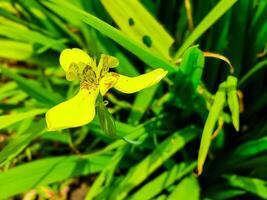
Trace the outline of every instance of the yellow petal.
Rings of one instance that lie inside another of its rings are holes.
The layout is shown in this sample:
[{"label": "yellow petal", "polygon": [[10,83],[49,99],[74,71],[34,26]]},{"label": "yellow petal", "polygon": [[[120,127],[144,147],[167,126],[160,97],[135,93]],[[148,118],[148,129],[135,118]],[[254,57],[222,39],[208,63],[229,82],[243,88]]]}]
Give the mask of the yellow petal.
[{"label": "yellow petal", "polygon": [[98,90],[90,90],[90,91],[83,89],[81,89],[77,95],[67,101],[63,102],[52,108],[46,113],[46,119],[48,130],[52,131],[53,130],[57,130],[69,128],[82,126],[92,121],[95,115],[95,104],[96,98],[99,92]]},{"label": "yellow petal", "polygon": [[67,72],[72,63],[74,63],[78,64],[79,62],[84,63],[86,64],[91,63],[92,59],[89,55],[82,50],[77,48],[72,48],[74,49],[65,49],[61,52],[60,59],[60,64],[64,70],[65,71]]},{"label": "yellow petal", "polygon": [[119,60],[115,57],[103,54],[101,54],[101,57],[97,68],[98,74],[98,76],[104,76],[107,72],[108,74],[109,68],[114,68],[118,66],[119,64]]},{"label": "yellow petal", "polygon": [[114,86],[117,82],[120,75],[116,73],[112,72],[107,73],[102,79],[101,77],[99,85],[101,95],[104,96],[108,90]]},{"label": "yellow petal", "polygon": [[157,83],[163,78],[165,77],[168,72],[164,70],[161,68],[154,70],[145,74],[135,77],[129,77],[121,75],[120,74],[118,80],[114,86],[114,88],[124,93],[130,94],[141,90],[151,86]]},{"label": "yellow petal", "polygon": [[119,60],[115,57],[108,55],[102,54],[101,57],[102,60],[103,58],[103,63],[105,63],[105,65],[106,65],[110,68],[114,68],[118,66],[119,64]]}]

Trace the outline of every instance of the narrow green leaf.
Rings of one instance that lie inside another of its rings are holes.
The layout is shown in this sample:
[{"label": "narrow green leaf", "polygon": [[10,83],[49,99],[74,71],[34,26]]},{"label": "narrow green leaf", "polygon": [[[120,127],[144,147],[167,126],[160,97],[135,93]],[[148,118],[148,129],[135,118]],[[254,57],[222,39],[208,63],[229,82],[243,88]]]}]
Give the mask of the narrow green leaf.
[{"label": "narrow green leaf", "polygon": [[30,127],[20,134],[16,135],[13,139],[12,138],[9,142],[0,152],[0,165],[2,165],[7,161],[13,158],[17,155],[23,150],[24,150],[27,145],[34,139],[38,137],[43,133],[46,128],[46,124],[44,120],[41,120],[41,121],[33,123],[32,124]]},{"label": "narrow green leaf", "polygon": [[17,88],[17,84],[15,82],[11,81],[10,82],[1,84],[0,87],[1,85],[0,90],[0,94],[4,93],[8,91],[12,91],[16,89]]},{"label": "narrow green leaf", "polygon": [[257,72],[260,70],[263,70],[266,66],[267,68],[267,59],[265,59],[261,61],[254,66],[243,76],[239,82],[239,87],[243,87],[248,83],[248,79],[252,77],[250,76],[252,76]]},{"label": "narrow green leaf", "polygon": [[208,199],[213,199],[222,200],[233,199],[238,196],[243,195],[247,192],[246,191],[238,189],[225,189],[224,187],[224,189],[217,191],[219,190],[215,190],[211,193],[213,194],[208,195]]},{"label": "narrow green leaf", "polygon": [[113,55],[113,56],[118,58],[120,62],[118,67],[115,68],[116,71],[124,75],[131,76],[136,76],[140,74],[133,64],[131,62],[127,56],[119,49],[113,41],[105,37],[99,33],[100,34],[96,34],[97,36],[97,38],[100,43],[101,51],[109,55]]},{"label": "narrow green leaf", "polygon": [[63,100],[63,98],[57,94],[54,93],[49,91],[42,87],[41,87],[39,83],[33,80],[27,79],[21,76],[14,73],[9,69],[5,67],[2,67],[0,66],[1,73],[6,76],[12,79],[17,82],[19,88],[20,88],[24,91],[30,96],[43,103],[51,106],[57,104]]},{"label": "narrow green leaf", "polygon": [[260,179],[248,177],[233,175],[225,175],[227,176],[223,176],[227,179],[230,186],[237,187],[256,195],[261,198],[266,199],[267,199],[267,182]]},{"label": "narrow green leaf", "polygon": [[66,47],[63,42],[64,42],[62,39],[58,40],[45,36],[45,35],[38,32],[33,31],[26,28],[19,28],[15,26],[7,25],[0,25],[0,35],[12,39],[20,41],[27,43],[34,44],[39,44],[46,48],[50,48],[60,52],[62,50]]},{"label": "narrow green leaf", "polygon": [[176,60],[180,58],[182,56],[186,49],[193,45],[196,40],[219,19],[224,13],[228,11],[237,0],[222,0],[218,2],[218,3],[209,13],[200,23],[189,36],[182,45],[179,49],[175,55],[174,60]]},{"label": "narrow green leaf", "polygon": [[238,130],[239,132],[239,102],[237,94],[237,78],[236,78],[233,76],[228,76],[227,81],[227,97],[228,105],[230,109],[231,113],[232,122],[237,132]]},{"label": "narrow green leaf", "polygon": [[[109,0],[101,0],[101,2],[110,15],[118,25],[122,31],[129,37],[133,39],[138,43],[165,57],[165,58],[170,59],[169,53],[169,49],[172,44],[174,40],[155,19],[142,5],[139,1],[126,1],[114,0],[111,4]],[[148,46],[142,41],[145,36],[149,37],[151,41],[151,46]],[[127,12],[124,11],[127,10]]]},{"label": "narrow green leaf", "polygon": [[22,1],[18,1],[17,3],[19,4],[26,10],[30,13],[32,18],[31,21],[35,22],[40,27],[44,27],[44,29],[48,30],[50,34],[53,34],[53,36],[60,36],[60,31],[55,25],[51,20],[47,14],[46,9],[41,6],[38,1],[32,0],[24,0]]},{"label": "narrow green leaf", "polygon": [[233,152],[232,156],[238,158],[248,158],[256,155],[261,153],[265,151],[267,151],[267,137],[264,137],[259,139],[247,142],[242,144]]},{"label": "narrow green leaf", "polygon": [[176,132],[171,136],[162,142],[154,151],[135,166],[131,168],[124,179],[121,183],[115,190],[112,195],[113,198],[116,197],[116,199],[124,199],[131,190],[135,187],[141,183],[152,173],[157,169],[170,157],[179,150],[184,147],[185,144],[189,142],[197,136],[197,129],[193,128],[194,127],[190,127]]},{"label": "narrow green leaf", "polygon": [[[243,52],[247,51],[246,44],[248,44],[247,38],[247,29],[250,29],[249,25],[248,20],[250,20],[250,14],[252,6],[253,1],[247,0],[243,0],[241,1],[237,1],[236,5],[233,8],[230,30],[231,30],[231,37],[229,38],[228,51],[228,57],[235,68],[234,72],[237,77],[239,77],[243,66],[242,60],[245,55],[245,53]],[[242,13],[242,15],[239,14]]]},{"label": "narrow green leaf", "polygon": [[80,21],[86,23],[106,36],[110,38],[134,54],[150,66],[154,68],[162,67],[170,72],[176,71],[176,66],[171,63],[165,59],[158,56],[154,53],[148,50],[131,39],[129,38],[120,31],[111,26],[98,18],[82,10],[67,2],[59,1],[51,0],[53,1],[45,1],[44,4],[48,7],[53,10],[64,10],[68,13],[72,13],[75,17],[80,19]]},{"label": "narrow green leaf", "polygon": [[168,200],[186,199],[189,200],[196,200],[200,199],[200,190],[198,182],[196,178],[197,177],[191,176],[184,178],[175,188],[173,192],[171,193],[167,199]]},{"label": "narrow green leaf", "polygon": [[[94,182],[87,194],[85,198],[85,200],[93,200],[103,189],[105,187],[110,184],[112,184],[112,182],[111,182],[113,174],[119,162],[122,158],[125,152],[123,151],[126,149],[119,148],[114,155],[107,164],[105,168],[103,169]],[[107,184],[103,185],[105,181],[107,182],[105,183]]]},{"label": "narrow green leaf", "polygon": [[28,60],[33,54],[33,47],[31,44],[20,42],[3,39],[0,39],[0,47],[1,45],[0,52],[0,57],[5,58],[20,60]]},{"label": "narrow green leaf", "polygon": [[216,93],[213,104],[212,105],[209,112],[208,117],[205,123],[201,139],[201,141],[198,156],[198,173],[201,174],[203,169],[203,166],[207,156],[211,141],[211,137],[214,130],[214,128],[221,112],[224,106],[225,100],[225,88],[226,84],[225,83],[221,83],[217,92]]},{"label": "narrow green leaf", "polygon": [[46,109],[37,109],[26,112],[20,113],[9,114],[0,116],[0,129],[3,129],[13,124],[26,119],[38,115],[45,113],[48,110]]},{"label": "narrow green leaf", "polygon": [[110,160],[110,156],[97,155],[99,156],[93,156],[89,158],[83,158],[80,156],[67,156],[53,157],[39,160],[18,166],[6,172],[0,173],[0,198],[7,198],[12,196],[29,190],[41,185],[45,185],[74,177],[79,176],[95,173],[102,170],[106,165],[106,163]]},{"label": "narrow green leaf", "polygon": [[69,136],[66,134],[64,134],[60,132],[53,132],[49,131],[51,132],[44,132],[46,133],[42,134],[41,139],[49,140],[59,142],[65,144],[69,144]]},{"label": "narrow green leaf", "polygon": [[167,195],[163,194],[164,195],[161,195],[154,199],[152,200],[167,200]]},{"label": "narrow green leaf", "polygon": [[133,200],[140,200],[140,199],[144,200],[148,200],[154,197],[170,186],[176,181],[183,177],[185,175],[193,171],[196,166],[196,165],[195,161],[194,163],[181,163],[177,165],[176,165],[171,169],[162,173],[158,176],[149,182],[136,192],[134,194],[130,199]]},{"label": "narrow green leaf", "polygon": [[[48,35],[51,33],[45,29],[42,29],[40,26],[33,23],[29,21],[24,20],[19,17],[19,13],[17,13],[17,10],[16,10],[12,12],[10,10],[6,9],[0,8],[0,15],[4,17],[4,18],[9,20],[13,22],[17,22],[17,24],[23,25],[29,27],[29,28],[37,31],[44,34]],[[13,6],[12,8],[14,9]]]},{"label": "narrow green leaf", "polygon": [[138,124],[143,115],[145,114],[148,108],[151,103],[156,92],[159,87],[159,84],[158,84],[139,92],[136,97],[131,110],[130,115],[128,119],[128,123],[135,125]]}]

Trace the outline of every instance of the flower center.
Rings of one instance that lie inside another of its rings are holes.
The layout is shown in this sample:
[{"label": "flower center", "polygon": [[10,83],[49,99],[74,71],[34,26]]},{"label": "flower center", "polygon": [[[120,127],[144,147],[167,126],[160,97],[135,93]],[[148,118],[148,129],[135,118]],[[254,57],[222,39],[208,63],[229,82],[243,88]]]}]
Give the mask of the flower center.
[{"label": "flower center", "polygon": [[107,76],[106,78],[108,82],[108,83],[105,84],[112,84],[110,83],[114,78],[115,74],[114,76],[112,72],[110,77],[108,76],[107,75],[109,71],[109,66],[110,64],[107,56],[103,56],[100,61],[97,68],[94,59],[91,63],[77,62],[72,62],[69,67],[69,69],[66,75],[67,80],[80,80],[80,88],[82,89],[91,90],[95,90],[99,87],[100,83],[100,81],[103,77]]},{"label": "flower center", "polygon": [[80,76],[81,83],[80,84],[81,89],[85,89],[89,90],[93,89],[93,90],[97,89],[97,88],[99,85],[99,80],[98,80],[96,72],[93,70],[91,66],[87,65],[86,65],[83,70],[81,75]]}]

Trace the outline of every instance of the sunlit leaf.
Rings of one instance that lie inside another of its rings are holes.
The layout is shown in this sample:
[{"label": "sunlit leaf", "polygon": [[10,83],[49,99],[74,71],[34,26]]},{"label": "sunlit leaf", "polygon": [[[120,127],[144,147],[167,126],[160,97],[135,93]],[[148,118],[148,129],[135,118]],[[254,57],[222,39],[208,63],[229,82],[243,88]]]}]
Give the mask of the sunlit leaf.
[{"label": "sunlit leaf", "polygon": [[0,173],[0,198],[6,198],[11,196],[17,194],[27,191],[40,185],[45,185],[56,182],[73,177],[95,173],[103,169],[110,158],[107,156],[100,155],[96,156],[87,158],[82,158],[79,156],[66,156],[54,157],[42,159],[36,161],[21,165],[17,167],[6,172]]},{"label": "sunlit leaf", "polygon": [[227,99],[229,108],[230,108],[232,120],[234,126],[237,132],[238,130],[239,132],[239,103],[237,93],[237,78],[236,78],[233,76],[228,76],[227,81]]},{"label": "sunlit leaf", "polygon": [[196,178],[197,177],[191,176],[184,178],[175,188],[173,192],[171,193],[167,199],[168,200],[177,200],[177,198],[181,199],[196,200],[200,199],[200,190],[198,182]]},{"label": "sunlit leaf", "polygon": [[267,199],[267,182],[263,180],[255,178],[241,176],[233,175],[226,175],[228,176],[223,176],[227,179],[230,186],[237,187],[256,195],[261,198],[266,199]]},{"label": "sunlit leaf", "polygon": [[209,112],[208,117],[205,123],[201,139],[201,141],[198,156],[198,174],[201,174],[203,170],[203,166],[207,156],[211,141],[211,137],[214,130],[214,128],[224,106],[226,95],[225,89],[226,83],[221,83],[223,84],[220,84],[219,88],[215,95],[213,104],[212,105]]}]

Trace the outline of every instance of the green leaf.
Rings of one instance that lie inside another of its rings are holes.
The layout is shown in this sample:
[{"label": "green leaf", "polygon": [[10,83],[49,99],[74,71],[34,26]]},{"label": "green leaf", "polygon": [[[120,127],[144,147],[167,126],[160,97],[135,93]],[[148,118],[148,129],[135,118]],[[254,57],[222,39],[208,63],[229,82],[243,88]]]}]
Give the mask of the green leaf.
[{"label": "green leaf", "polygon": [[16,89],[17,88],[17,84],[14,82],[10,81],[10,82],[3,84],[1,84],[0,90],[0,94],[4,93],[8,91],[12,91]]},{"label": "green leaf", "polygon": [[63,98],[57,94],[54,93],[49,91],[41,86],[40,85],[39,83],[33,80],[27,79],[21,76],[16,74],[9,69],[5,67],[1,67],[0,65],[0,69],[2,73],[2,74],[12,79],[17,82],[19,88],[20,88],[24,91],[30,96],[41,102],[50,106],[53,105],[55,105],[63,101]]},{"label": "green leaf", "polygon": [[64,156],[54,157],[42,159],[18,166],[6,172],[0,173],[0,198],[7,198],[14,195],[27,191],[41,185],[45,185],[78,176],[86,175],[98,172],[102,170],[106,165],[106,163],[110,160],[110,156],[99,155],[87,158],[83,158],[80,156]]},{"label": "green leaf", "polygon": [[53,34],[53,36],[60,36],[60,31],[55,25],[47,14],[47,10],[40,5],[38,1],[32,0],[25,0],[21,1],[16,2],[23,7],[23,9],[30,13],[31,17],[32,17],[31,21],[38,25],[38,26],[43,28],[48,31],[50,35]]},{"label": "green leaf", "polygon": [[2,165],[7,161],[13,158],[17,155],[23,150],[24,150],[29,143],[34,139],[38,137],[43,134],[43,133],[46,128],[46,124],[44,120],[41,120],[41,121],[33,123],[32,124],[31,126],[22,133],[17,135],[9,141],[9,143],[1,150],[0,155],[0,165]]},{"label": "green leaf", "polygon": [[159,84],[157,84],[155,85],[139,92],[136,97],[131,110],[130,115],[128,119],[128,123],[135,125],[140,121],[142,117],[146,112],[149,106],[150,106],[154,96],[157,91],[158,87],[159,89]]},{"label": "green leaf", "polygon": [[26,119],[38,115],[45,113],[48,110],[46,109],[37,109],[26,112],[20,113],[19,113],[4,115],[0,116],[0,129],[3,129],[13,124]]},{"label": "green leaf", "polygon": [[149,155],[145,158],[139,163],[130,169],[125,178],[115,190],[112,195],[112,197],[116,197],[116,199],[124,199],[130,191],[141,183],[152,173],[157,169],[169,158],[175,153],[179,150],[184,147],[185,144],[189,142],[197,136],[197,129],[193,128],[194,127],[190,127],[176,132],[169,137],[165,140]]},{"label": "green leaf", "polygon": [[176,165],[171,169],[162,173],[158,176],[149,182],[136,192],[134,194],[130,199],[133,200],[141,200],[139,199],[146,200],[151,199],[160,193],[165,189],[166,189],[170,186],[176,181],[183,177],[185,175],[193,171],[193,170],[196,166],[196,163],[184,163],[184,162],[177,165]]},{"label": "green leaf", "polygon": [[202,51],[196,46],[194,46],[189,48],[188,48],[184,54],[182,60],[180,67],[181,71],[189,77],[193,84],[194,89],[196,89],[199,84],[201,80],[203,70],[205,61],[204,55]]},{"label": "green leaf", "polygon": [[179,197],[179,199],[196,200],[200,199],[200,190],[198,182],[196,178],[197,177],[191,176],[184,178],[175,188],[173,192],[171,193],[167,199],[168,200],[177,200],[177,197]]},{"label": "green leaf", "polygon": [[212,194],[208,195],[209,198],[208,199],[224,200],[225,199],[233,199],[233,198],[238,196],[243,195],[247,192],[246,191],[238,189],[227,189],[223,188],[222,190],[214,190],[213,189]]},{"label": "green leaf", "polygon": [[40,33],[30,30],[26,28],[18,28],[17,26],[5,25],[0,25],[0,35],[8,38],[20,41],[27,43],[34,44],[39,44],[46,48],[50,48],[60,52],[62,50],[66,47],[63,42],[61,38],[61,40],[57,40],[46,36]]},{"label": "green leaf", "polygon": [[[162,56],[163,56],[167,59],[170,59],[169,53],[169,49],[172,44],[174,40],[155,19],[142,5],[139,1],[126,1],[114,0],[111,4],[109,0],[101,0],[101,2],[110,15],[118,25],[120,28],[126,35],[142,45],[147,48],[148,48]],[[147,36],[151,41],[151,47],[147,46],[142,40]],[[124,11],[127,10],[127,12]]]},{"label": "green leaf", "polygon": [[51,132],[44,132],[46,133],[42,134],[41,139],[49,140],[59,142],[65,144],[69,144],[69,136],[66,134],[64,134],[60,132],[53,132],[49,131]]},{"label": "green leaf", "polygon": [[260,179],[248,177],[233,175],[225,175],[227,176],[223,176],[228,180],[229,185],[233,187],[237,187],[242,189],[255,195],[256,195],[261,198],[266,199],[267,199],[267,182]]},{"label": "green leaf", "polygon": [[265,59],[261,61],[254,66],[243,76],[239,82],[239,87],[243,87],[249,82],[247,82],[250,77],[251,79],[251,76],[255,75],[255,73],[259,71],[265,69],[263,68],[267,67],[267,59]]},{"label": "green leaf", "polygon": [[175,55],[174,60],[176,60],[180,58],[182,56],[186,49],[193,45],[196,40],[208,29],[227,11],[228,11],[237,0],[222,0],[218,2],[218,3],[209,13],[200,23],[188,37],[179,49]]},{"label": "green leaf", "polygon": [[[232,64],[236,67],[234,71],[236,76],[239,77],[242,70],[243,64],[242,60],[245,55],[245,51],[247,51],[246,45],[247,41],[247,31],[249,25],[248,21],[250,18],[250,14],[252,6],[252,1],[248,0],[245,0],[241,1],[237,1],[236,5],[233,8],[231,23],[230,30],[231,37],[229,38],[228,51],[227,51]],[[242,13],[242,15],[239,14]]]},{"label": "green leaf", "polygon": [[[102,193],[103,188],[113,183],[112,181],[114,173],[118,164],[122,158],[125,152],[123,148],[119,148],[114,155],[107,164],[105,168],[103,169],[94,182],[87,194],[85,198],[85,200],[93,200],[101,191]],[[106,182],[106,184],[103,183]]]},{"label": "green leaf", "polygon": [[201,141],[198,156],[198,173],[201,174],[203,169],[203,166],[207,156],[211,141],[211,137],[214,130],[214,128],[224,106],[225,100],[225,88],[226,84],[225,83],[221,83],[218,90],[215,95],[213,104],[212,105],[209,112],[208,117],[205,123],[201,139]]},{"label": "green leaf", "polygon": [[57,1],[53,0],[51,1],[45,1],[44,4],[51,9],[55,11],[59,10],[63,10],[67,13],[72,13],[75,17],[80,19],[80,21],[86,23],[106,36],[110,38],[128,50],[134,54],[150,66],[154,68],[162,67],[170,72],[176,71],[176,66],[171,63],[165,59],[158,56],[154,53],[148,50],[134,41],[118,30],[96,17],[86,12],[71,4],[64,1]]},{"label": "green leaf", "polygon": [[256,155],[261,153],[265,151],[267,151],[267,137],[264,137],[259,139],[247,142],[242,144],[233,152],[232,156],[238,158],[248,158]]},{"label": "green leaf", "polygon": [[124,75],[131,76],[135,76],[139,75],[139,73],[137,69],[135,67],[130,61],[128,57],[118,48],[114,42],[105,37],[99,33],[95,35],[97,36],[96,37],[99,42],[99,47],[100,51],[109,55],[113,55],[113,56],[118,58],[120,62],[118,67],[115,68],[116,71]]},{"label": "green leaf", "polygon": [[5,39],[0,39],[0,47],[1,45],[0,52],[0,57],[5,58],[20,60],[28,60],[33,54],[33,46],[30,44],[21,42],[13,41]]},{"label": "green leaf", "polygon": [[227,99],[228,103],[231,113],[232,121],[234,126],[237,132],[238,130],[239,132],[239,102],[237,94],[237,78],[236,78],[233,76],[228,76],[227,81]]}]

